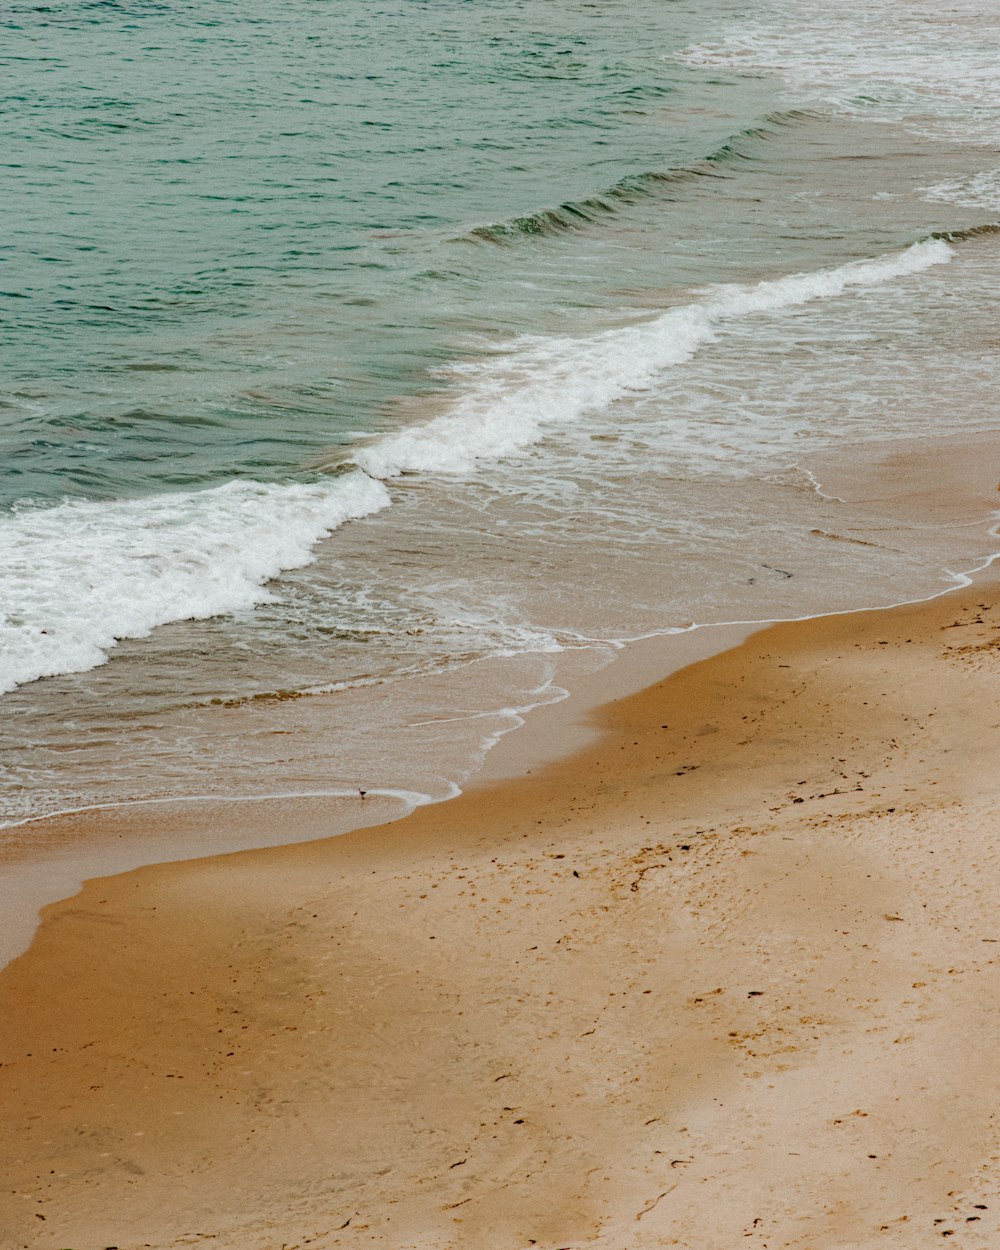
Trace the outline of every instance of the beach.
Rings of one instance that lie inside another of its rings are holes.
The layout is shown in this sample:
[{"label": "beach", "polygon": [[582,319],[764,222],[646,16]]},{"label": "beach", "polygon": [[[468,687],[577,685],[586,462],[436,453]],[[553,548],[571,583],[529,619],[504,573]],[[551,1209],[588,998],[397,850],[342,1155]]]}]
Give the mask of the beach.
[{"label": "beach", "polygon": [[1000,574],[997,281],[1000,264],[1000,12],[986,0],[937,6],[851,0],[809,10],[791,0],[413,3],[83,4],[53,0],[0,13],[8,74],[0,383],[0,1250],[529,1250],[813,1250],[1000,1245],[995,898]]},{"label": "beach", "polygon": [[[323,841],[154,867],[89,882],[78,896],[48,907],[31,948],[1,974],[4,1247],[421,1247],[781,1247],[995,1245],[999,1236],[996,1038],[1000,1001],[996,819],[1000,586],[989,568],[963,589],[921,604],[776,625],[596,714],[586,746],[513,779],[484,780],[453,801],[423,808],[397,822]],[[530,756],[531,721],[512,741]]]}]

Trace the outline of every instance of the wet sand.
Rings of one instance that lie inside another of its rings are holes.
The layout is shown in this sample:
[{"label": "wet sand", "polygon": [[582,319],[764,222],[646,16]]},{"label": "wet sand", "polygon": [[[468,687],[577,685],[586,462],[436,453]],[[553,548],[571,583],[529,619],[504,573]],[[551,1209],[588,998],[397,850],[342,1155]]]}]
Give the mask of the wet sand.
[{"label": "wet sand", "polygon": [[48,908],[32,947],[2,973],[0,1246],[9,1247],[335,1247],[434,1248],[800,1248],[1000,1245],[1000,1075],[994,1057],[1000,1026],[1000,804],[1000,578],[988,571],[970,588],[926,604],[775,626],[600,712],[601,736],[575,755],[377,828],[319,842],[155,867],[89,882],[79,896]]}]

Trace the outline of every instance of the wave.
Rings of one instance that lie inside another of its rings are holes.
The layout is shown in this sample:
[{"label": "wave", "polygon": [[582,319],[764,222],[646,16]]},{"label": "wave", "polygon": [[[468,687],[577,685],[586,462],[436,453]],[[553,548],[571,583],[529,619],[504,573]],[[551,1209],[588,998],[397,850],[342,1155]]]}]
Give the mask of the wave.
[{"label": "wave", "polygon": [[583,338],[554,337],[520,341],[508,355],[473,366],[465,365],[453,370],[464,386],[451,409],[426,424],[383,437],[355,455],[352,462],[377,479],[387,479],[414,472],[468,473],[481,460],[508,457],[539,441],[550,428],[575,422],[646,386],[661,372],[688,359],[715,337],[717,328],[725,322],[839,296],[849,289],[872,286],[917,273],[949,260],[953,249],[942,239],[933,239],[914,244],[902,252],[875,259],[848,263],[835,269],[792,275],[746,287],[725,285],[698,302],[675,307],[653,319]]},{"label": "wave", "polygon": [[958,243],[970,241],[974,239],[1000,234],[1000,223],[984,223],[979,225],[953,230],[945,230],[932,233],[929,238],[933,240],[939,240],[949,243]]},{"label": "wave", "polygon": [[648,198],[670,199],[676,189],[705,179],[729,176],[730,169],[740,163],[754,158],[753,146],[759,141],[777,138],[783,128],[800,124],[818,115],[807,110],[787,110],[769,114],[760,125],[743,129],[697,163],[661,171],[645,171],[624,177],[610,186],[582,200],[567,201],[555,207],[549,207],[502,222],[474,227],[452,241],[506,245],[541,236],[554,236],[592,225]]},{"label": "wave", "polygon": [[18,506],[0,519],[0,604],[17,606],[0,612],[0,693],[45,676],[84,671],[104,664],[120,639],[143,637],[164,623],[235,613],[272,599],[267,582],[286,570],[310,563],[316,541],[346,522],[382,510],[392,503],[385,481],[409,473],[460,474],[474,470],[478,462],[513,456],[540,440],[551,429],[577,421],[650,384],[663,371],[690,358],[728,322],[788,308],[919,273],[952,257],[952,248],[943,238],[932,238],[892,255],[767,281],[751,286],[722,286],[649,319],[581,338],[551,337],[520,340],[505,354],[481,363],[455,365],[451,371],[461,390],[446,412],[426,424],[385,435],[358,450],[337,476],[313,483],[283,484],[237,481],[209,489],[110,502],[75,500],[48,507]]},{"label": "wave", "polygon": [[356,471],[326,482],[282,485],[239,480],[211,489],[112,502],[66,501],[50,508],[19,507],[0,521],[0,604],[18,606],[0,614],[0,693],[45,676],[87,670],[103,664],[119,640],[146,636],[157,626],[171,621],[207,618],[246,609],[272,598],[265,583],[285,570],[308,564],[315,542],[347,521],[374,513],[391,503],[385,486]]}]

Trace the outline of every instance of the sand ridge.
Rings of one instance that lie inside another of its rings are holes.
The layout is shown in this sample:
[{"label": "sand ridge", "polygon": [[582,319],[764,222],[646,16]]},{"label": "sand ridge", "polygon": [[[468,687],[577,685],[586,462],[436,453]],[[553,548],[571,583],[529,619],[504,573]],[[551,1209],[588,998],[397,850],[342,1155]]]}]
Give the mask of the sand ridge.
[{"label": "sand ridge", "polygon": [[925,605],[777,626],[602,712],[605,735],[591,748],[525,777],[342,839],[153,868],[89,883],[78,897],[50,908],[32,949],[1,975],[0,1087],[8,1130],[0,1147],[0,1245],[14,1247],[380,1247],[399,1249],[564,1247],[807,1250],[952,1244],[982,1250],[1000,1243],[1000,1078],[992,1058],[1000,1021],[996,748],[1000,726],[1000,591],[992,573],[968,589]]}]

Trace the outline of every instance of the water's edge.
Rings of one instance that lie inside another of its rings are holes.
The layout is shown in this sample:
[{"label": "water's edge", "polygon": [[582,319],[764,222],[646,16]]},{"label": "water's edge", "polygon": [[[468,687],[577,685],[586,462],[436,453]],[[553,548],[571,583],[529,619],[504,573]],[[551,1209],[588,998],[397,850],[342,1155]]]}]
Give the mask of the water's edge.
[{"label": "water's edge", "polygon": [[694,625],[683,631],[655,634],[621,645],[612,662],[566,678],[555,699],[519,710],[510,731],[499,734],[465,787],[454,784],[449,795],[434,798],[413,792],[287,794],[274,797],[238,796],[155,800],[70,811],[6,826],[12,840],[3,847],[3,921],[0,930],[0,968],[29,948],[46,906],[73,896],[85,880],[115,875],[155,864],[198,859],[332,837],[404,818],[417,807],[455,797],[464,790],[501,786],[542,766],[570,757],[597,737],[599,708],[656,686],[677,671],[735,648],[750,636],[775,625],[837,616],[883,612],[936,599],[967,587],[990,570],[1000,557],[1000,513],[994,513],[988,530],[997,548],[973,568],[952,573],[952,583],[930,593],[881,603],[795,617]]}]

